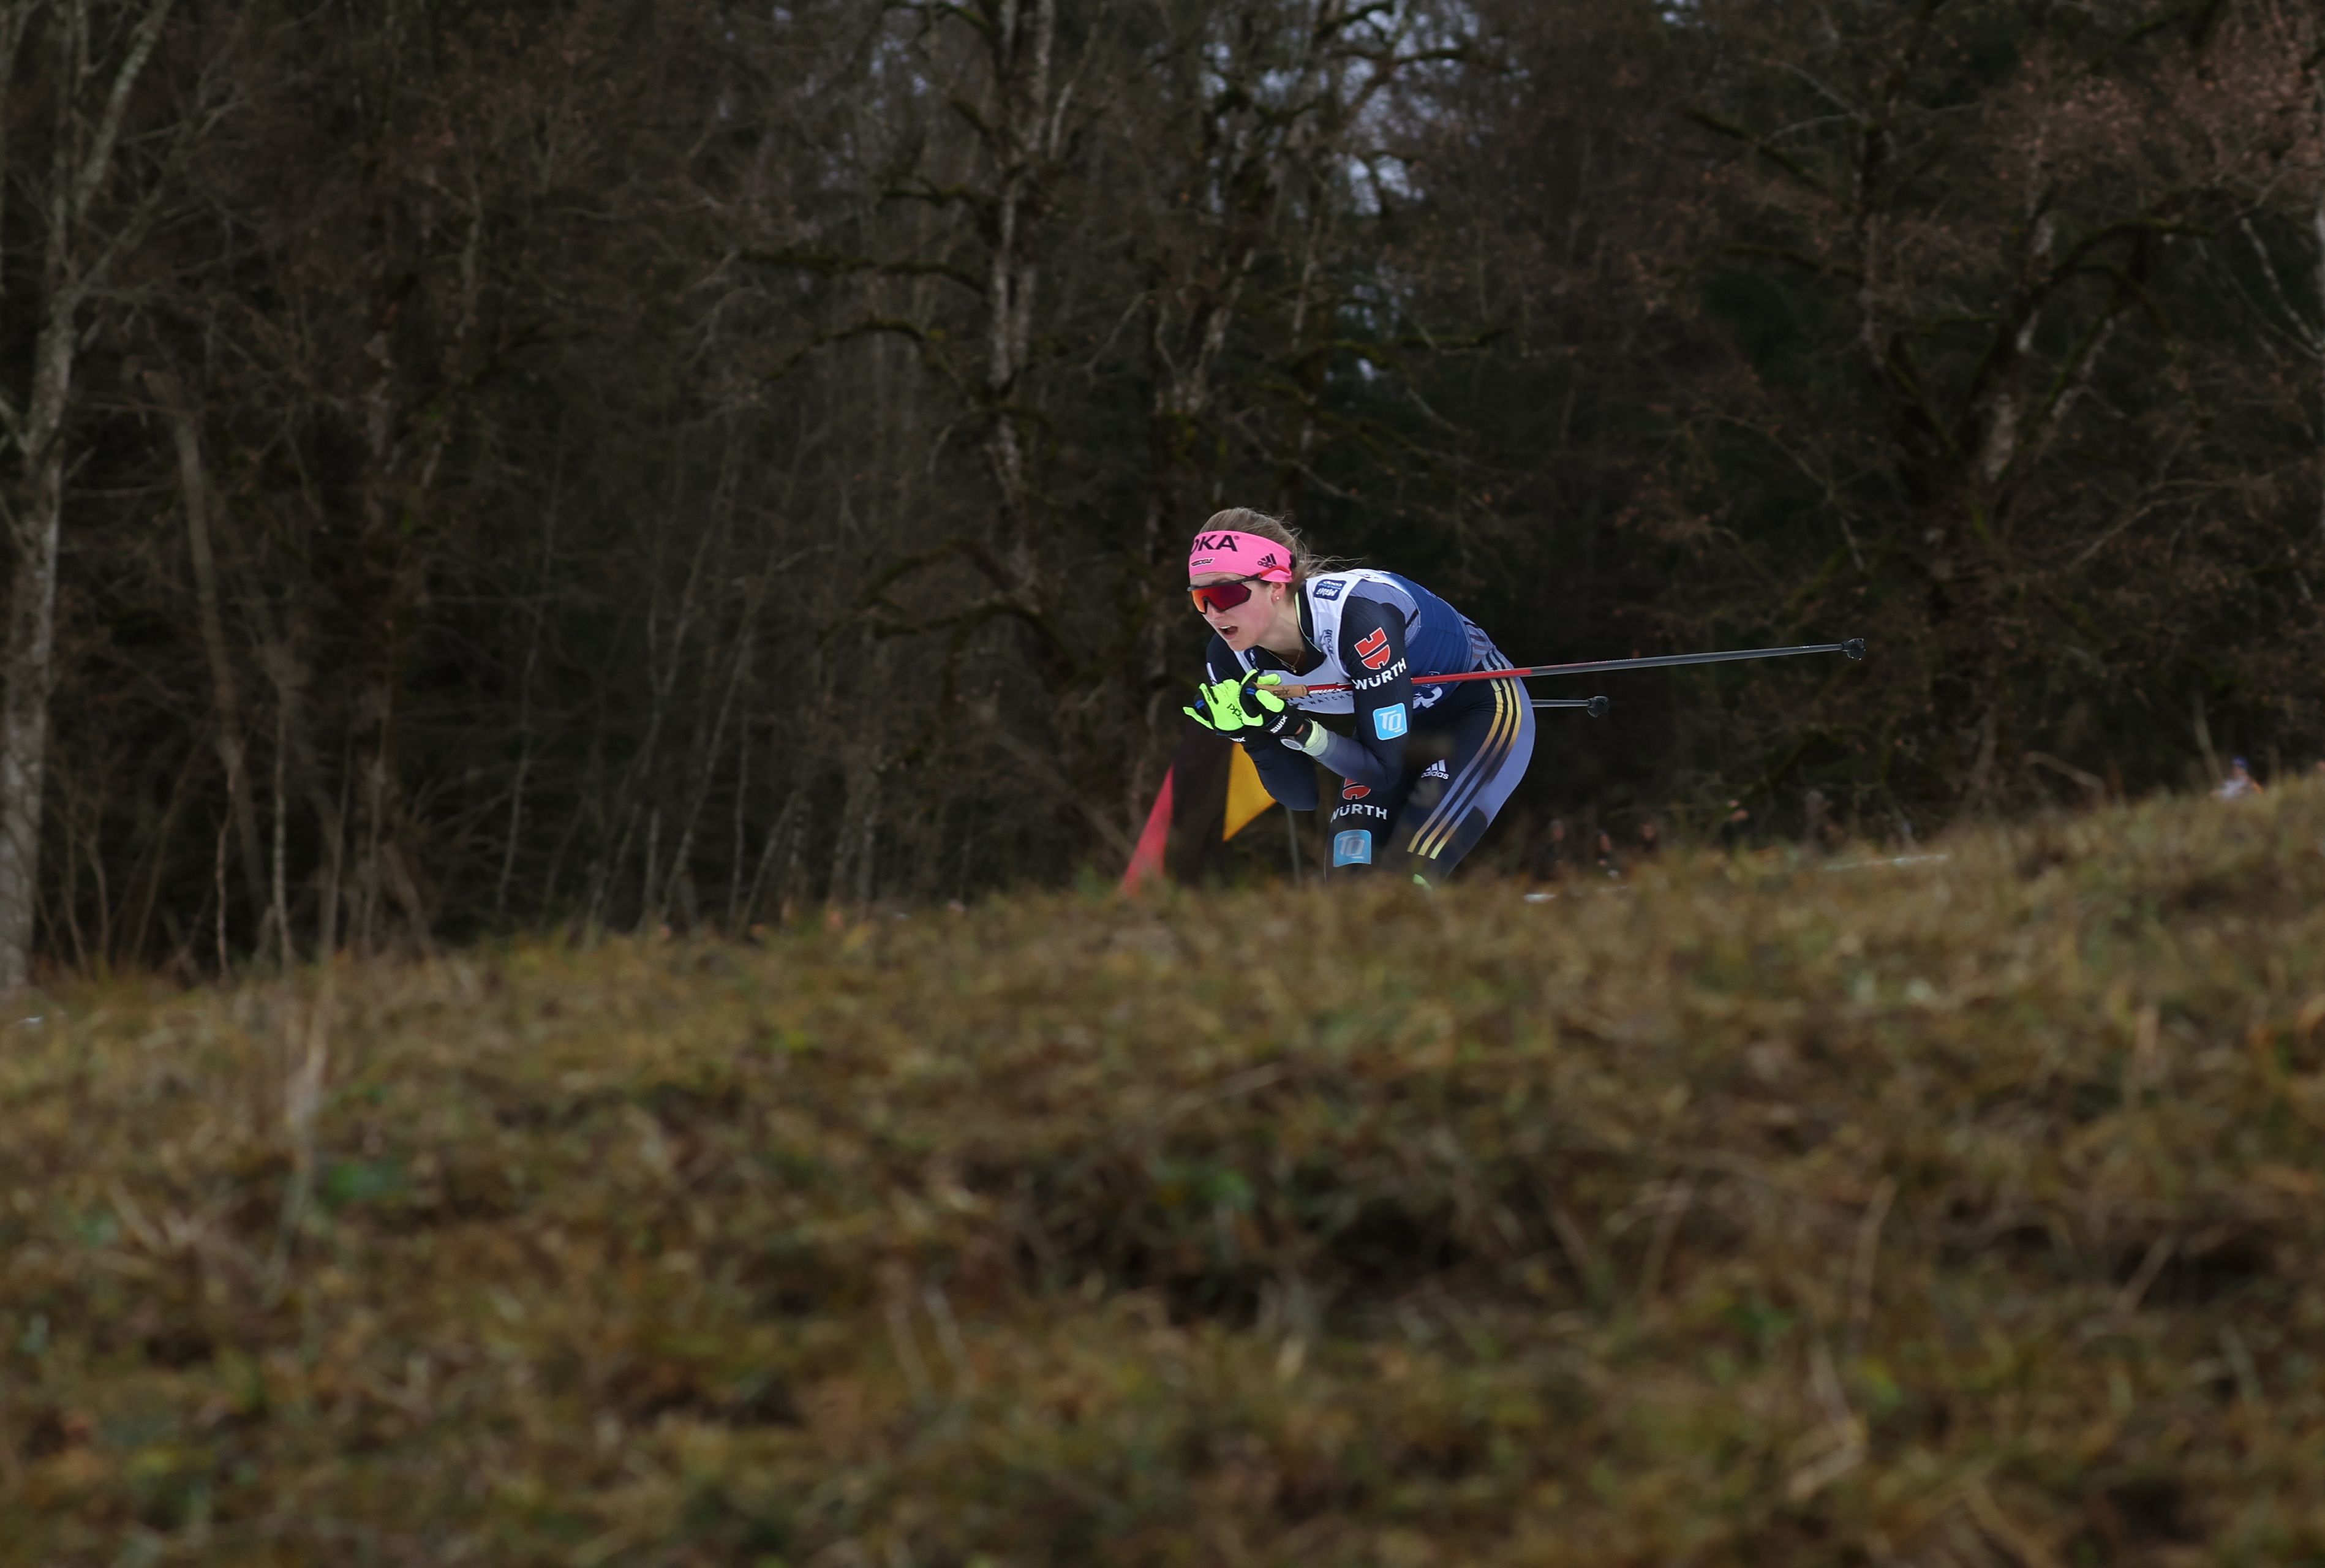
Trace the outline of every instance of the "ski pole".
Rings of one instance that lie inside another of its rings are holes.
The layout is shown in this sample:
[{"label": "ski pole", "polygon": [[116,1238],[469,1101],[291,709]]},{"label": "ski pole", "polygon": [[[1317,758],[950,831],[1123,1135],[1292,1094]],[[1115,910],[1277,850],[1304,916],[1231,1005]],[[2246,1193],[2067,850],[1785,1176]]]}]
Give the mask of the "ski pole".
[{"label": "ski pole", "polygon": [[[1683,666],[1839,652],[1855,662],[1866,657],[1865,639],[1853,638],[1841,642],[1797,645],[1786,647],[1663,655],[1411,677],[1414,684],[1444,684],[1483,680],[1519,680],[1548,676]],[[1345,683],[1321,683],[1303,686],[1286,683],[1272,688],[1285,698],[1348,689]]]},{"label": "ski pole", "polygon": [[1531,706],[1536,710],[1582,710],[1594,719],[1605,717],[1609,708],[1608,699],[1601,695],[1584,699],[1556,699],[1538,698],[1531,699]]}]

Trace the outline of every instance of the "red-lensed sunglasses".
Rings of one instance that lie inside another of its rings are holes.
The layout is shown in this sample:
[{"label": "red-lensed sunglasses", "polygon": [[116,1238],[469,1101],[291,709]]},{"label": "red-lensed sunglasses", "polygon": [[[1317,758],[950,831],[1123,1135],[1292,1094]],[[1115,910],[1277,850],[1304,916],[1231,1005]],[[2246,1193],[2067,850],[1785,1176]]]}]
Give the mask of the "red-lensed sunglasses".
[{"label": "red-lensed sunglasses", "polygon": [[1197,611],[1215,610],[1223,612],[1241,605],[1252,596],[1250,584],[1262,580],[1252,578],[1243,578],[1211,583],[1190,586],[1190,598]]}]

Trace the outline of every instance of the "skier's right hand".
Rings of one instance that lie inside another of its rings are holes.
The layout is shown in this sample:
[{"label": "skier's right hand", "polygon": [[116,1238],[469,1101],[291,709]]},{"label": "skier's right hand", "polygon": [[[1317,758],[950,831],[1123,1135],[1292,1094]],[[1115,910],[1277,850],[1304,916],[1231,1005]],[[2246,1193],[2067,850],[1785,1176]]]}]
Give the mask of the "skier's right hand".
[{"label": "skier's right hand", "polygon": [[1242,682],[1235,680],[1198,684],[1198,705],[1181,709],[1196,723],[1229,739],[1239,740],[1262,726],[1263,719],[1246,710],[1241,700]]}]

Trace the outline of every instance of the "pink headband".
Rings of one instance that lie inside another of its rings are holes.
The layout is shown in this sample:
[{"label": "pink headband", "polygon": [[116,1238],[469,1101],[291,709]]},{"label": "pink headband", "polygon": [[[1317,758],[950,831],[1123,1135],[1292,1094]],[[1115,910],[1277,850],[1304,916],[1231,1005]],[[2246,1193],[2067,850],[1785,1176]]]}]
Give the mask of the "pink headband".
[{"label": "pink headband", "polygon": [[1198,574],[1226,572],[1267,581],[1289,583],[1294,580],[1291,566],[1292,552],[1286,547],[1264,536],[1242,532],[1201,533],[1194,536],[1188,564],[1190,581]]}]

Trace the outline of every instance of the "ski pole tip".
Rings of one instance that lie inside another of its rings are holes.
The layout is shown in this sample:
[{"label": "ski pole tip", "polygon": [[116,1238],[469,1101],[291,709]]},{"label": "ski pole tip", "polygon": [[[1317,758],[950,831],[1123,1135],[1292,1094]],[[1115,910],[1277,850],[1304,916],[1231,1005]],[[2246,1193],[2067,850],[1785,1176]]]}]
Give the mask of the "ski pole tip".
[{"label": "ski pole tip", "polygon": [[1841,651],[1852,661],[1862,661],[1866,656],[1866,643],[1864,637],[1848,639],[1841,645]]},{"label": "ski pole tip", "polygon": [[1606,717],[1610,706],[1607,697],[1601,695],[1589,698],[1586,710],[1589,717],[1596,719]]}]

